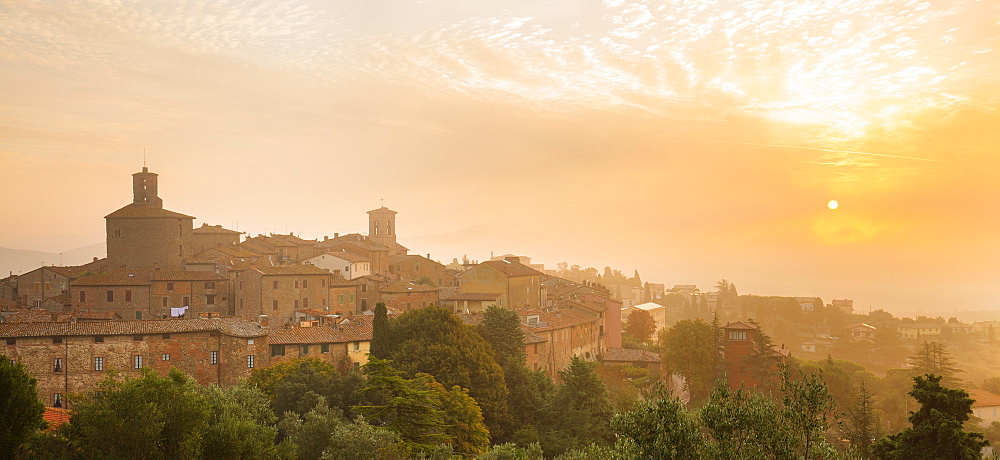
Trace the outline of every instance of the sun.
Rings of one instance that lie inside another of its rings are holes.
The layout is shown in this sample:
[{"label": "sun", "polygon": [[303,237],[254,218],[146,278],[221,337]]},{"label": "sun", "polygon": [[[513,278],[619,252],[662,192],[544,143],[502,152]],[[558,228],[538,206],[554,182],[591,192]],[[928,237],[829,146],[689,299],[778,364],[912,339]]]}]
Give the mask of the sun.
[{"label": "sun", "polygon": [[835,200],[830,200],[827,204],[828,208],[832,210],[836,209],[839,207],[839,203]]}]

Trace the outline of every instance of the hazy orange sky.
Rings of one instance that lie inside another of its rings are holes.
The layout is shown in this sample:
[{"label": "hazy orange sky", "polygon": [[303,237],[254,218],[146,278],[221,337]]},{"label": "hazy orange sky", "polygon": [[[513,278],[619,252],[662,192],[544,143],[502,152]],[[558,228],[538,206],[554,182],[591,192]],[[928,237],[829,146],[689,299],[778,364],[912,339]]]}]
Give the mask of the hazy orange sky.
[{"label": "hazy orange sky", "polygon": [[384,203],[398,212],[399,240],[413,250],[443,260],[515,252],[552,266],[557,262],[640,271],[646,281],[707,286],[724,277],[743,293],[854,298],[857,306],[903,311],[998,309],[1000,232],[1000,3],[993,1],[698,1],[670,2],[520,0],[496,2],[370,0],[250,2],[150,1],[5,1],[0,11],[0,247],[60,251],[104,240],[104,215],[131,201],[130,174],[141,168],[144,148],[166,208],[254,233],[294,231],[308,237],[366,231],[366,211]]}]

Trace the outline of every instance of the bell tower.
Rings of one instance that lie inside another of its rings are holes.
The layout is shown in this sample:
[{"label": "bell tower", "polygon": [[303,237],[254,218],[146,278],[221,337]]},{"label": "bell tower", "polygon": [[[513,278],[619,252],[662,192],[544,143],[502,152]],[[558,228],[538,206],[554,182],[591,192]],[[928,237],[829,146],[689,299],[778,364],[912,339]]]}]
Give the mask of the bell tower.
[{"label": "bell tower", "polygon": [[391,248],[395,246],[396,240],[395,215],[398,213],[383,206],[374,210],[368,211],[369,219],[369,229],[368,236],[370,240],[381,244]]},{"label": "bell tower", "polygon": [[158,208],[162,208],[162,199],[158,198],[157,181],[157,174],[149,172],[147,167],[143,166],[142,171],[133,174],[133,204],[151,204]]}]

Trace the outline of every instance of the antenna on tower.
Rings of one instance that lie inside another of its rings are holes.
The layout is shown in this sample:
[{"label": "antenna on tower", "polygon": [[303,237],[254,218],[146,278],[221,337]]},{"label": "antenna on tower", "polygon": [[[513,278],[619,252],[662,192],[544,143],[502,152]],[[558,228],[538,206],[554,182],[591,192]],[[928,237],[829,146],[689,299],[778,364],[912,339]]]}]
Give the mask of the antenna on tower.
[{"label": "antenna on tower", "polygon": [[384,207],[384,198],[380,198],[381,206],[382,207]]},{"label": "antenna on tower", "polygon": [[143,151],[143,168],[145,168],[147,167],[146,154],[146,149],[144,146]]}]

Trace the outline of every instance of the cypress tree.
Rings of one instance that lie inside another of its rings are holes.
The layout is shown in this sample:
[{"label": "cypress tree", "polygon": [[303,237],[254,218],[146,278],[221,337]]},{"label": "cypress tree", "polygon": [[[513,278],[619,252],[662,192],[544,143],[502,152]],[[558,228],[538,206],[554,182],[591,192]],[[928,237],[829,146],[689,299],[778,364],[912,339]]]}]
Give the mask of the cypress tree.
[{"label": "cypress tree", "polygon": [[382,301],[376,304],[374,312],[372,338],[370,346],[370,356],[379,359],[388,359],[390,354],[389,345],[389,326],[386,306]]}]

